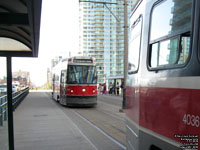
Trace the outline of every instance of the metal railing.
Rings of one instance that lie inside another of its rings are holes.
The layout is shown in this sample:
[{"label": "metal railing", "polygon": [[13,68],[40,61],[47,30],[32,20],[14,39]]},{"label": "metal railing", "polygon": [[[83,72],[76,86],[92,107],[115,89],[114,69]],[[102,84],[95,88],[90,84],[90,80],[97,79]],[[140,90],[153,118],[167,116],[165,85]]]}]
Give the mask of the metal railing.
[{"label": "metal railing", "polygon": [[3,121],[6,121],[7,119],[7,95],[3,95],[5,96],[1,96],[0,99],[0,126],[3,126]]},{"label": "metal railing", "polygon": [[[15,92],[12,94],[12,98],[13,112],[17,107],[21,102],[22,102],[25,97],[29,92],[29,87],[25,88],[23,90]],[[7,95],[2,95],[4,96],[0,96],[0,126],[3,126],[3,122],[7,120]]]}]

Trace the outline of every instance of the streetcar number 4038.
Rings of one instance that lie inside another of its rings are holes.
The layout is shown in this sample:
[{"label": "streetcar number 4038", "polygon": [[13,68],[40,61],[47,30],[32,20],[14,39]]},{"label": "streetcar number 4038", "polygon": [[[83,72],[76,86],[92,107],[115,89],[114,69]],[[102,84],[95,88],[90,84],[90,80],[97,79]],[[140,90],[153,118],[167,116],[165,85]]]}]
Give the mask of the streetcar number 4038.
[{"label": "streetcar number 4038", "polygon": [[196,126],[194,127],[199,127],[200,125],[200,117],[198,116],[187,114],[185,114],[183,118],[183,122],[187,125]]}]

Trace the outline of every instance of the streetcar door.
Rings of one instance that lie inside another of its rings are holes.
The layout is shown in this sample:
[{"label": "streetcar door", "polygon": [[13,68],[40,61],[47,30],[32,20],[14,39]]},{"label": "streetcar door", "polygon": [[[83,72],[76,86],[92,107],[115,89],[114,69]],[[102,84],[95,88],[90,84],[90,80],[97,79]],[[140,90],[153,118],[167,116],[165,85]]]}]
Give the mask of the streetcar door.
[{"label": "streetcar door", "polygon": [[65,96],[65,92],[66,94],[65,90],[66,78],[66,70],[62,70],[61,72],[60,85],[60,103],[63,104],[64,104]]},{"label": "streetcar door", "polygon": [[143,19],[142,15],[139,10],[139,12],[135,15],[137,16],[132,19],[131,26],[131,34],[129,47],[128,56],[128,71],[126,89],[126,99],[127,115],[131,119],[127,119],[127,145],[127,149],[138,149],[139,143],[138,136],[139,138],[139,127],[138,129],[139,121],[139,91],[139,86],[138,82],[139,76],[138,69],[139,71],[140,53],[141,46],[142,32],[142,23]]}]

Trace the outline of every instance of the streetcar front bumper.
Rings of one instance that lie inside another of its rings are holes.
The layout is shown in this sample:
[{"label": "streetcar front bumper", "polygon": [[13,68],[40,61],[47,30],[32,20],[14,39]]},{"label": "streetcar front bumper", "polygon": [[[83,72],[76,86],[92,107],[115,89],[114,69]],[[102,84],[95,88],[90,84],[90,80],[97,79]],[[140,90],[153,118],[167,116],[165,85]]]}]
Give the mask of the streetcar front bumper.
[{"label": "streetcar front bumper", "polygon": [[97,103],[97,96],[66,96],[66,105],[71,106],[81,105],[88,106],[96,105]]}]

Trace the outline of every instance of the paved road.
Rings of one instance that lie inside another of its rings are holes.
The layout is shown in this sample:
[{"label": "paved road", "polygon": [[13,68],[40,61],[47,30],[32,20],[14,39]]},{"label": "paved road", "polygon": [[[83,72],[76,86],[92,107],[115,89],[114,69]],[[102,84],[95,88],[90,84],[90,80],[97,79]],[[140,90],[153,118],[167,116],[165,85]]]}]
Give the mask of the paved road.
[{"label": "paved road", "polygon": [[75,108],[62,106],[51,99],[50,93],[40,93],[34,92],[36,93],[30,93],[17,109],[14,113],[15,149],[18,150],[121,150],[125,149],[125,126],[123,122],[124,118],[124,113],[119,113],[119,109],[121,108],[121,104],[122,98],[120,97],[100,95],[98,99],[98,103],[96,107],[90,108]]}]

